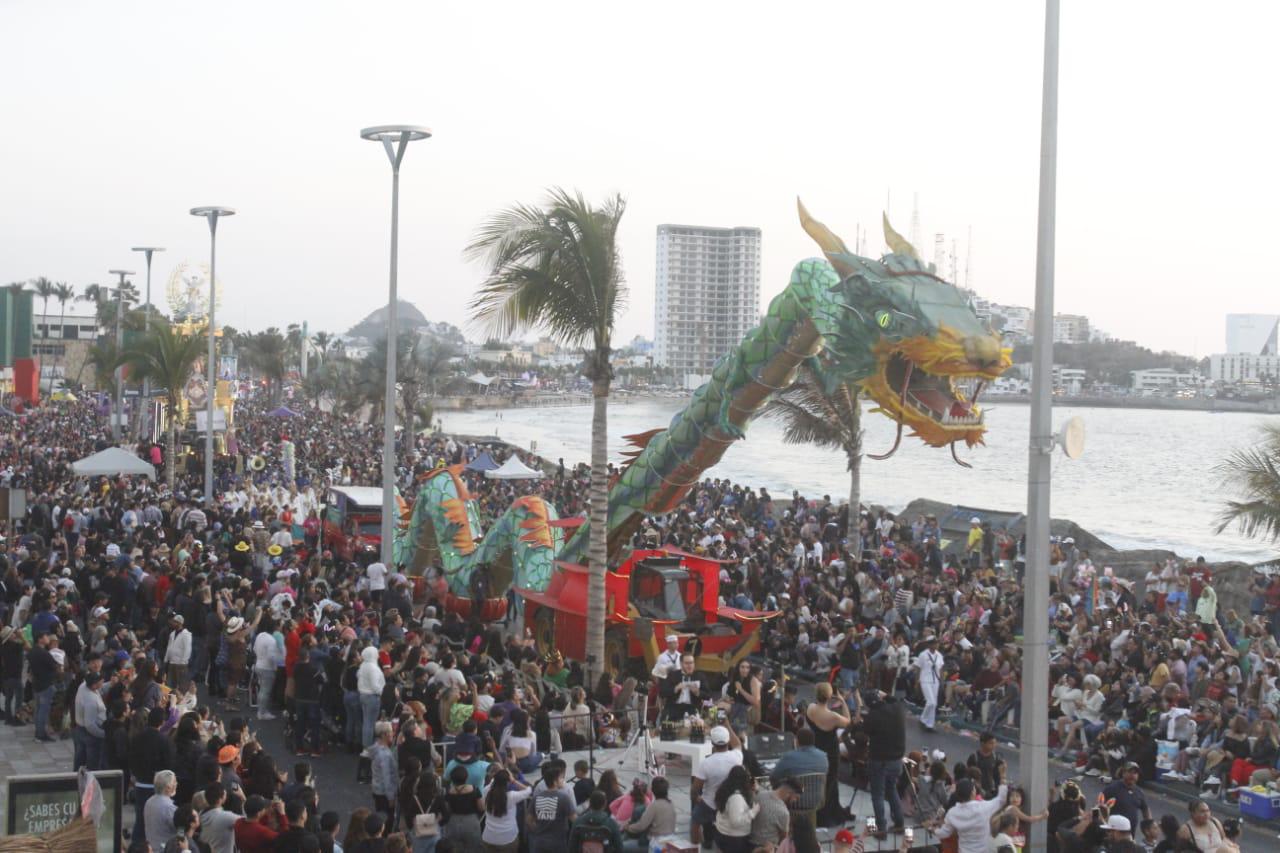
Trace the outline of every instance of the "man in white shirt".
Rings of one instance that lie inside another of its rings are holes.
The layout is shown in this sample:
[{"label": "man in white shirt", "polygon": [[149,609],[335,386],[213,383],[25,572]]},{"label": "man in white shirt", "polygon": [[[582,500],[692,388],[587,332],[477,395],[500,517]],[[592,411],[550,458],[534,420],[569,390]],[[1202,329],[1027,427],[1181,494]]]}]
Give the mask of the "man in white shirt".
[{"label": "man in white shirt", "polygon": [[693,806],[690,818],[691,841],[701,843],[703,827],[714,825],[717,813],[715,795],[733,767],[743,765],[743,755],[740,742],[731,728],[716,726],[711,729],[708,736],[712,744],[713,752],[701,761],[697,770],[693,772],[691,786]]},{"label": "man in white shirt", "polygon": [[936,722],[937,696],[942,677],[943,657],[937,650],[937,636],[931,636],[926,639],[926,648],[917,657],[913,665],[919,670],[919,684],[925,699],[925,706],[920,716],[920,723],[927,731],[933,731]]},{"label": "man in white shirt", "polygon": [[255,657],[254,666],[254,673],[258,681],[258,702],[257,715],[259,720],[269,720],[277,717],[271,712],[272,699],[278,668],[283,662],[280,657],[278,644],[273,634],[263,630],[255,638],[253,648]]},{"label": "man in white shirt", "polygon": [[370,564],[366,570],[372,600],[380,607],[386,584],[386,580],[388,572],[386,565],[379,561]]},{"label": "man in white shirt", "polygon": [[680,663],[680,654],[678,646],[678,638],[672,634],[668,634],[666,638],[666,650],[659,655],[650,675],[658,681],[664,680],[669,672],[677,668]]},{"label": "man in white shirt", "polygon": [[277,545],[282,549],[288,549],[292,547],[293,543],[292,532],[286,526],[281,526],[270,536],[270,544]]},{"label": "man in white shirt", "polygon": [[1008,786],[1001,783],[996,798],[986,801],[974,801],[974,782],[968,778],[957,781],[955,793],[956,804],[946,812],[941,825],[935,831],[935,835],[941,840],[956,834],[960,853],[988,853],[991,836],[990,822],[993,815],[1004,806],[1007,798]]},{"label": "man in white shirt", "polygon": [[187,671],[190,660],[192,647],[192,633],[184,626],[184,617],[180,614],[174,614],[170,620],[171,628],[165,654],[165,660],[169,685],[177,689],[185,689],[187,681]]}]

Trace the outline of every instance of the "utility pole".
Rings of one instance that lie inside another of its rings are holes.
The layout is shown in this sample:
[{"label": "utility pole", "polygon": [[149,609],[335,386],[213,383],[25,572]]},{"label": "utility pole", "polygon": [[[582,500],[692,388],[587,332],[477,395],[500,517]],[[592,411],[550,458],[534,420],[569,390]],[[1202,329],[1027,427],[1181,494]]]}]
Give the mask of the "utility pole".
[{"label": "utility pole", "polygon": [[[1048,807],[1049,571],[1051,456],[1055,443],[1052,428],[1052,371],[1054,280],[1055,258],[1059,0],[1046,0],[1036,275],[1032,389],[1030,421],[1028,494],[1023,615],[1023,665],[1021,691],[1020,765],[1032,815]],[[1042,850],[1046,847],[1046,828],[1042,822],[1033,825],[1029,849]]]}]

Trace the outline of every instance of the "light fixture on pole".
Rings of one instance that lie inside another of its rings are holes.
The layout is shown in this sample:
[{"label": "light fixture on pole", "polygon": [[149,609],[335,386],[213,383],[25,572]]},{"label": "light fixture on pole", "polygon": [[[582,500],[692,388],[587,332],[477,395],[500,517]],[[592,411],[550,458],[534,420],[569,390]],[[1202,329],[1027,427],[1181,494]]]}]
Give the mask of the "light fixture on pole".
[{"label": "light fixture on pole", "polygon": [[207,218],[210,232],[210,288],[207,318],[208,350],[207,359],[205,467],[204,500],[206,508],[212,506],[213,496],[213,441],[216,382],[215,317],[216,293],[216,231],[218,219],[223,216],[231,216],[237,212],[232,208],[219,206],[205,206],[190,209],[190,215]]},{"label": "light fixture on pole", "polygon": [[[152,308],[151,301],[151,274],[153,253],[165,251],[163,247],[132,247],[133,252],[144,252],[147,270],[146,285],[146,302],[144,320],[144,333],[149,333]],[[139,418],[138,427],[140,436],[145,427],[146,416],[149,412],[151,403],[150,396],[150,381],[149,376],[144,378],[142,412]]]},{"label": "light fixture on pole", "polygon": [[[1049,584],[1051,454],[1057,442],[1052,431],[1053,308],[1054,296],[1059,22],[1059,0],[1046,0],[1036,269],[1029,452],[1028,499],[1026,530],[1020,737],[1021,771],[1032,815],[1048,808]],[[1033,824],[1030,849],[1045,849],[1047,840],[1044,823]],[[1083,434],[1081,427],[1079,438],[1063,442],[1069,453],[1082,451]]]},{"label": "light fixture on pole", "polygon": [[[115,348],[117,360],[122,350],[122,333],[123,291],[126,283],[125,278],[136,273],[132,271],[116,270],[109,270],[109,274],[120,276],[116,291],[117,301],[115,323]],[[112,441],[119,441],[121,429],[120,422],[123,406],[122,402],[123,366],[117,366],[114,372],[115,376],[115,399],[112,414]]]},{"label": "light fixture on pole", "polygon": [[428,128],[408,125],[383,125],[364,129],[359,133],[363,139],[381,142],[391,164],[393,173],[392,192],[390,271],[389,296],[387,319],[386,375],[382,472],[383,502],[381,520],[381,561],[390,569],[394,568],[393,554],[395,465],[395,436],[394,432],[396,391],[396,345],[398,340],[397,293],[398,224],[399,169],[409,142],[430,138],[433,134]]}]

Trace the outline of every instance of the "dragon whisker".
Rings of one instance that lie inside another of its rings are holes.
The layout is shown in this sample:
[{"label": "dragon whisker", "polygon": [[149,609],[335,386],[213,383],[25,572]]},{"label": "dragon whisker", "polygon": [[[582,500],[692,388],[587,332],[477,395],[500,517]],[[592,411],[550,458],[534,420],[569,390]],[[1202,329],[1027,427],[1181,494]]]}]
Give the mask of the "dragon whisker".
[{"label": "dragon whisker", "polygon": [[898,420],[895,441],[889,451],[884,454],[866,454],[868,458],[876,460],[884,460],[889,458],[896,452],[899,447],[902,437],[904,425],[903,421]]},{"label": "dragon whisker", "polygon": [[950,443],[951,454],[954,461],[959,465],[965,468],[972,468],[972,465],[960,459],[957,454],[955,441]]}]

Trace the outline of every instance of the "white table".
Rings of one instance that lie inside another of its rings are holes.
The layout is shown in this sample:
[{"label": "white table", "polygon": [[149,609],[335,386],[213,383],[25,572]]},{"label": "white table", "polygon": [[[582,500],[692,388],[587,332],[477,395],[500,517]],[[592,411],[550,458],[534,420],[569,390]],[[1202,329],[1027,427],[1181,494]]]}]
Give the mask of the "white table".
[{"label": "white table", "polygon": [[655,738],[652,742],[654,753],[676,754],[689,757],[691,762],[691,771],[696,772],[700,765],[701,760],[712,753],[712,745],[709,738],[700,743],[692,743],[687,740],[663,741]]}]

